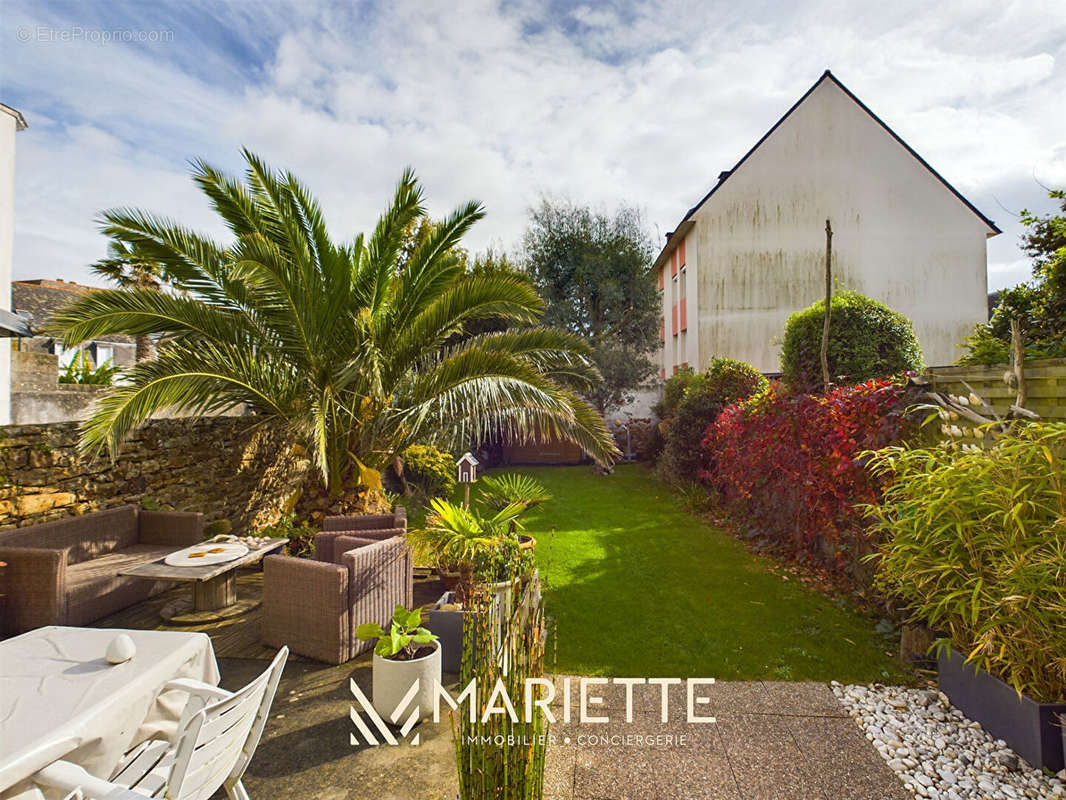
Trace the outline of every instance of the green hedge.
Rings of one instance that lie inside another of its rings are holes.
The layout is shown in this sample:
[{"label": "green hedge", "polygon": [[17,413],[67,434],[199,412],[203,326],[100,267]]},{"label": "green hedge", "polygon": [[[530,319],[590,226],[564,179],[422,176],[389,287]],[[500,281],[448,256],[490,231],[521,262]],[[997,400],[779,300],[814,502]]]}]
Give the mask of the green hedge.
[{"label": "green hedge", "polygon": [[706,465],[706,457],[701,445],[707,429],[727,405],[751,396],[766,389],[769,381],[748,363],[716,356],[703,373],[686,375],[677,379],[672,397],[664,392],[664,399],[669,396],[672,413],[665,418],[663,425],[664,445],[659,461],[660,475],[669,481],[684,483],[700,480]]},{"label": "green hedge", "polygon": [[[882,303],[854,292],[842,292],[832,298],[828,361],[830,376],[834,382],[860,383],[872,378],[884,377],[922,368],[921,350],[909,319]],[[795,391],[810,391],[822,387],[820,353],[824,313],[824,299],[803,310],[792,314],[786,322],[781,359],[782,379]]]}]

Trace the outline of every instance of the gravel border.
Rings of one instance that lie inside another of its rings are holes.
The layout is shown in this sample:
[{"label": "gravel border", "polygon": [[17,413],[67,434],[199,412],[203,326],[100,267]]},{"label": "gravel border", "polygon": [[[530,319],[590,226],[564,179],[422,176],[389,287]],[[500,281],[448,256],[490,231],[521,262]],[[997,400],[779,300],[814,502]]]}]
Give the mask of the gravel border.
[{"label": "gravel border", "polygon": [[937,691],[876,684],[869,686],[832,683],[831,690],[903,783],[915,796],[932,800],[1042,800],[1066,798],[1066,769],[1052,777],[1034,768],[1008,748],[1003,740],[996,739],[952,706],[945,694]]}]

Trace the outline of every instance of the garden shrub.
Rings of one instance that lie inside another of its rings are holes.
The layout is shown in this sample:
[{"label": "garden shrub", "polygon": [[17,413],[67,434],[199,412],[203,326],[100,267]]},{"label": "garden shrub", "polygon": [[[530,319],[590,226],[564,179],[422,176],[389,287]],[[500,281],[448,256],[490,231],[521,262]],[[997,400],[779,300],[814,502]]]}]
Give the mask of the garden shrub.
[{"label": "garden shrub", "polygon": [[902,381],[880,379],[853,386],[840,387],[826,395],[792,394],[776,383],[752,400],[726,408],[707,432],[703,445],[711,465],[705,475],[723,505],[750,535],[760,537],[766,545],[800,561],[825,565],[842,575],[866,583],[855,574],[861,567],[860,559],[871,551],[859,504],[877,502],[879,481],[865,468],[859,453],[897,443],[917,427],[906,416],[912,394]]},{"label": "garden shrub", "polygon": [[957,651],[1040,702],[1066,702],[1066,423],[1016,426],[986,449],[944,442],[932,448],[892,447],[875,454],[870,463],[871,472],[886,483],[882,502],[868,509],[873,529],[886,538],[876,557],[878,585],[936,631],[944,631]]},{"label": "garden shrub", "polygon": [[677,407],[685,391],[697,375],[692,368],[687,366],[681,368],[667,379],[663,387],[662,397],[654,406],[652,410],[662,421],[676,414]]},{"label": "garden shrub", "polygon": [[[910,321],[903,315],[877,301],[854,292],[843,292],[832,297],[830,332],[827,355],[830,376],[833,381],[843,378],[847,383],[856,384],[872,378],[879,378],[922,369],[922,354]],[[820,355],[825,303],[821,300],[804,310],[790,315],[785,326],[781,357],[782,380],[794,391],[813,391],[823,386]]]},{"label": "garden shrub", "polygon": [[449,497],[454,489],[457,482],[455,460],[452,455],[433,446],[425,445],[410,445],[403,454],[404,468],[404,476],[408,482],[417,486],[426,497]]},{"label": "garden shrub", "polygon": [[764,376],[748,364],[731,359],[715,357],[704,372],[693,375],[679,382],[683,389],[677,399],[669,399],[675,412],[665,420],[663,425],[664,445],[659,464],[660,474],[672,483],[683,483],[698,480],[707,465],[705,452],[700,445],[708,427],[728,405],[747,398],[765,389],[769,383]]}]

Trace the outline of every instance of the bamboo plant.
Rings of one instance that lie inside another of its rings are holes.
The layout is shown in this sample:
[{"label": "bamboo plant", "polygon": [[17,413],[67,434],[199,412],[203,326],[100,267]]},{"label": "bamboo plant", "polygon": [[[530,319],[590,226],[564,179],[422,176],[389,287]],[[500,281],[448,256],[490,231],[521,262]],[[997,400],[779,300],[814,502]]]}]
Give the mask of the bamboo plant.
[{"label": "bamboo plant", "polygon": [[946,634],[940,645],[949,643],[972,663],[1001,678],[1039,702],[1066,701],[1066,423],[1031,424],[1014,423],[985,449],[946,441],[928,449],[916,446],[891,447],[871,455],[870,468],[886,482],[882,502],[867,508],[874,537],[884,537],[879,552],[871,556],[878,564],[877,583],[932,628]]}]

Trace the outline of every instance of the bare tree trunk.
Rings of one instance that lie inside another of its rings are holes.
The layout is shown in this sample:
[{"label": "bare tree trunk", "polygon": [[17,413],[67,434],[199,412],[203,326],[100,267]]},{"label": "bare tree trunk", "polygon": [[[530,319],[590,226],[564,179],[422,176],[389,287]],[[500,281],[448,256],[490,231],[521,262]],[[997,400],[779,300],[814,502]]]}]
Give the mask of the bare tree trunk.
[{"label": "bare tree trunk", "polygon": [[138,363],[152,358],[152,344],[150,336],[146,334],[142,334],[135,337],[135,359]]},{"label": "bare tree trunk", "polygon": [[823,391],[829,393],[831,381],[828,364],[828,349],[831,313],[832,284],[831,265],[832,239],[832,230],[830,220],[827,218],[825,227],[826,237],[825,283],[825,305],[822,336],[820,351],[820,358],[823,381]]},{"label": "bare tree trunk", "polygon": [[1016,316],[1011,318],[1011,340],[1013,360],[1013,367],[1017,385],[1017,397],[1015,405],[1024,409],[1027,399],[1027,387],[1024,372],[1025,361],[1023,341],[1018,318]]}]

